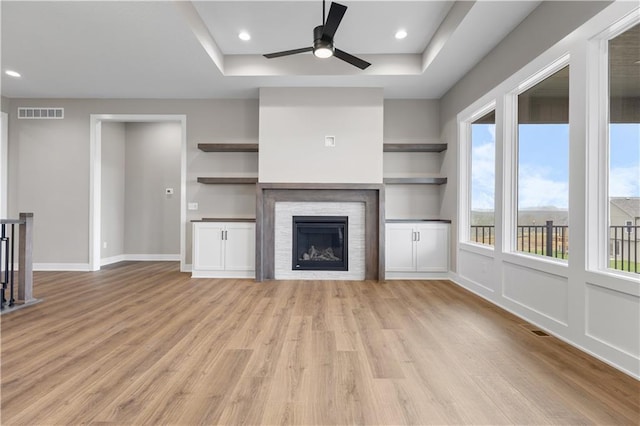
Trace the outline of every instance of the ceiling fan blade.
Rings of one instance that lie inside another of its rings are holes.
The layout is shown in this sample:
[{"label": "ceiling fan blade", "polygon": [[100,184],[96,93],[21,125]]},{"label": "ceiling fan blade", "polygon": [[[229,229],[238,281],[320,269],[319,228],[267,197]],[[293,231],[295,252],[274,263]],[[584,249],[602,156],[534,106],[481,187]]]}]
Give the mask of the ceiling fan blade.
[{"label": "ceiling fan blade", "polygon": [[330,8],[326,21],[324,24],[322,39],[327,40],[332,40],[339,25],[348,7],[338,3],[332,2]]},{"label": "ceiling fan blade", "polygon": [[336,48],[334,52],[334,56],[342,60],[363,70],[370,66],[371,64],[363,60],[341,50]]},{"label": "ceiling fan blade", "polygon": [[303,48],[284,51],[267,54],[264,54],[263,56],[270,59],[285,56],[314,51],[313,50],[313,47],[307,47]]}]

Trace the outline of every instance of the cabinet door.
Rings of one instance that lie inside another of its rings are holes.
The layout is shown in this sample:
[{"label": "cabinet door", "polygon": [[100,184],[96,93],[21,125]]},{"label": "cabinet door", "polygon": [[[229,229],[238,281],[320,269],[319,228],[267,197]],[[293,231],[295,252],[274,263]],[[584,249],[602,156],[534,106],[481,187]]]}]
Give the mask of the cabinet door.
[{"label": "cabinet door", "polygon": [[386,259],[386,270],[392,272],[409,272],[415,270],[415,259],[413,235],[413,228],[411,224],[386,224],[386,231],[385,255]]},{"label": "cabinet door", "polygon": [[193,230],[193,269],[198,270],[224,270],[224,242],[222,237],[224,228],[222,224],[218,223],[194,223]]},{"label": "cabinet door", "polygon": [[415,228],[418,233],[418,241],[416,241],[416,270],[426,272],[448,272],[449,247],[448,240],[448,224],[436,223],[438,224],[427,224],[419,225]]},{"label": "cabinet door", "polygon": [[229,223],[226,227],[227,233],[226,235],[225,264],[225,270],[242,271],[250,271],[255,270],[255,224],[251,223]]}]

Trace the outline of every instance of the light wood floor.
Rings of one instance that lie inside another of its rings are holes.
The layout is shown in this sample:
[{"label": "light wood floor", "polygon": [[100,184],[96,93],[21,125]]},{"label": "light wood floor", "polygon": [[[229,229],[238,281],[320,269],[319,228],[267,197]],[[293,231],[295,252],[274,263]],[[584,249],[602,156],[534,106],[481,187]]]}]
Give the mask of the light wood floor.
[{"label": "light wood floor", "polygon": [[539,337],[531,332],[531,326],[446,281],[360,282],[326,281],[283,281],[258,283],[248,280],[194,280],[178,271],[176,263],[124,263],[96,273],[36,273],[34,294],[45,302],[1,317],[1,424],[69,424],[92,423],[135,424],[557,424],[639,424],[640,383],[552,337]]}]

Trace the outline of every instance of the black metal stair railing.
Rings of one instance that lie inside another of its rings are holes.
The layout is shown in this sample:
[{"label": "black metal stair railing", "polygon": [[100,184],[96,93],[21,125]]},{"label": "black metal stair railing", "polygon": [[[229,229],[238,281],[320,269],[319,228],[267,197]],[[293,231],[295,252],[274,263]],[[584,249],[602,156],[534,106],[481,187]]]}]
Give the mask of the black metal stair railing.
[{"label": "black metal stair railing", "polygon": [[32,259],[33,237],[33,213],[20,213],[20,219],[0,219],[0,312],[5,313],[38,302],[33,296],[33,264]]},{"label": "black metal stair railing", "polygon": [[[0,305],[0,309],[5,309],[6,306],[13,307],[16,301],[15,292],[16,288],[15,284],[15,242],[16,238],[15,225],[26,223],[20,220],[2,220],[0,232],[0,258],[1,262],[0,269],[1,298]],[[9,294],[7,296],[7,290],[9,290]]]}]

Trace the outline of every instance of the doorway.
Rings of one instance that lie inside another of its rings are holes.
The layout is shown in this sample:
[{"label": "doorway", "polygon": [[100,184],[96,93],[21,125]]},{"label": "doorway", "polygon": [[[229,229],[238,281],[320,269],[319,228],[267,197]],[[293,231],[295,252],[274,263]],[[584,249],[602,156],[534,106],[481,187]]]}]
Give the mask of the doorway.
[{"label": "doorway", "polygon": [[[132,115],[104,114],[91,115],[90,154],[90,235],[89,241],[90,265],[90,270],[95,271],[100,269],[102,261],[102,227],[103,195],[102,169],[103,165],[102,151],[103,123],[157,123],[178,122],[180,127],[180,188],[176,190],[179,194],[180,211],[179,215],[180,263],[180,270],[184,271],[185,260],[186,216],[186,115],[159,115],[137,114]],[[174,194],[165,194],[169,196]]]}]

